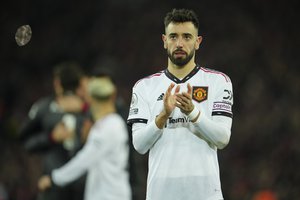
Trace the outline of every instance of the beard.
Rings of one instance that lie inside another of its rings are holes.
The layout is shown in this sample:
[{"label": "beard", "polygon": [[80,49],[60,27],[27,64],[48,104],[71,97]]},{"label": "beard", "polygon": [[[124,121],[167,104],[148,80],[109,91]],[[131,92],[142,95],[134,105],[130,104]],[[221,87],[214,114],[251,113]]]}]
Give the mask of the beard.
[{"label": "beard", "polygon": [[178,66],[178,67],[182,67],[188,63],[193,57],[195,52],[195,50],[191,51],[190,54],[187,54],[187,52],[185,57],[176,57],[176,51],[183,51],[181,50],[175,50],[172,54],[168,49],[167,52],[168,56],[172,63]]}]

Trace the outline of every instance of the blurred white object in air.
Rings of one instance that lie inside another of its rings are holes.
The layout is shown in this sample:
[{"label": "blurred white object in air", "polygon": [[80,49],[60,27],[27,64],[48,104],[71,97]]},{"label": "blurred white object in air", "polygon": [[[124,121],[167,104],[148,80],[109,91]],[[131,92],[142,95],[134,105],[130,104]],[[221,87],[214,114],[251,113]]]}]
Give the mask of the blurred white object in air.
[{"label": "blurred white object in air", "polygon": [[20,26],[17,30],[15,35],[15,39],[17,43],[19,46],[23,46],[27,44],[30,40],[32,35],[32,31],[30,26],[28,25],[22,25],[24,26]]}]

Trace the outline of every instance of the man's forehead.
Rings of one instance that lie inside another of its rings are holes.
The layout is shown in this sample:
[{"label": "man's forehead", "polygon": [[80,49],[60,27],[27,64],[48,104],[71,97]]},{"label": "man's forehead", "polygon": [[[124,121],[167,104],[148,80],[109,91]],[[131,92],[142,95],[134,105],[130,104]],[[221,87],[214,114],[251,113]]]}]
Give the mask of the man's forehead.
[{"label": "man's forehead", "polygon": [[184,22],[176,23],[172,22],[167,26],[165,30],[166,34],[171,34],[175,33],[180,34],[188,34],[197,35],[197,31],[198,32],[196,28],[192,22]]}]

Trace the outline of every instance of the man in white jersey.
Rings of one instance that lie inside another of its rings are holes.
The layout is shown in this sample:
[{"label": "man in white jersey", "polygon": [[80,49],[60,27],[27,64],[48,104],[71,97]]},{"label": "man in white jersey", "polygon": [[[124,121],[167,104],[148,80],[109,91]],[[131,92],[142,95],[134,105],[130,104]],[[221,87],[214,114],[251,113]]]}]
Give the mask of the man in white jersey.
[{"label": "man in white jersey", "polygon": [[193,11],[184,9],[174,9],[165,16],[165,33],[161,36],[168,55],[168,68],[138,81],[133,88],[131,105],[128,120],[128,124],[132,126],[133,144],[136,150],[143,155],[149,151],[149,156],[146,200],[223,200],[221,187],[217,154],[217,149],[223,149],[228,143],[231,135],[233,95],[231,82],[228,76],[220,72],[201,67],[195,63],[195,52],[199,47],[203,37],[198,36],[198,19]]},{"label": "man in white jersey", "polygon": [[90,131],[86,142],[84,146],[68,163],[61,167],[52,171],[51,175],[46,175],[41,177],[38,184],[39,189],[43,191],[52,186],[50,185],[64,186],[75,180],[86,172],[88,172],[87,175],[84,197],[85,200],[131,200],[131,190],[129,180],[129,174],[127,169],[129,152],[127,127],[122,117],[116,113],[115,102],[115,87],[109,77],[102,77],[100,78],[93,78],[88,85],[88,92],[90,96],[90,105],[93,118],[95,122]]}]

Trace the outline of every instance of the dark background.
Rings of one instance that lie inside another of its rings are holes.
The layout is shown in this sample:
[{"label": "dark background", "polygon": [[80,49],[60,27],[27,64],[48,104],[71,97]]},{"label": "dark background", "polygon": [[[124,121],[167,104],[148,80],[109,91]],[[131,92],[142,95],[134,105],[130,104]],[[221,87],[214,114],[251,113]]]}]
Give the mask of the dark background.
[{"label": "dark background", "polygon": [[[18,0],[1,2],[0,11],[1,30],[0,35],[0,184],[0,199],[19,200],[32,200],[36,194],[36,180],[39,175],[39,155],[27,154],[19,143],[17,133],[20,126],[26,117],[32,103],[39,98],[52,92],[51,76],[53,65],[61,61],[70,59],[77,60],[88,71],[96,66],[101,66],[113,71],[119,88],[119,94],[124,100],[126,105],[129,105],[132,86],[138,79],[165,68],[167,64],[166,54],[162,44],[163,20],[165,14],[173,8],[193,8],[200,18],[200,33],[204,38],[201,47],[196,56],[197,62],[203,66],[222,71],[231,77],[234,89],[234,117],[231,140],[228,146],[219,152],[221,177],[224,196],[226,200],[252,200],[257,193],[267,191],[271,192],[281,200],[300,200],[300,175],[299,171],[300,159],[299,58],[300,37],[299,22],[299,3],[295,0],[288,0],[208,1],[192,0],[188,1],[136,0],[94,0],[88,1],[30,0],[24,1]],[[135,192],[139,199],[144,199],[147,167],[146,156],[136,155],[136,165],[139,182]],[[28,23],[32,29],[32,39],[26,46],[18,46],[14,38],[17,28]]]}]

